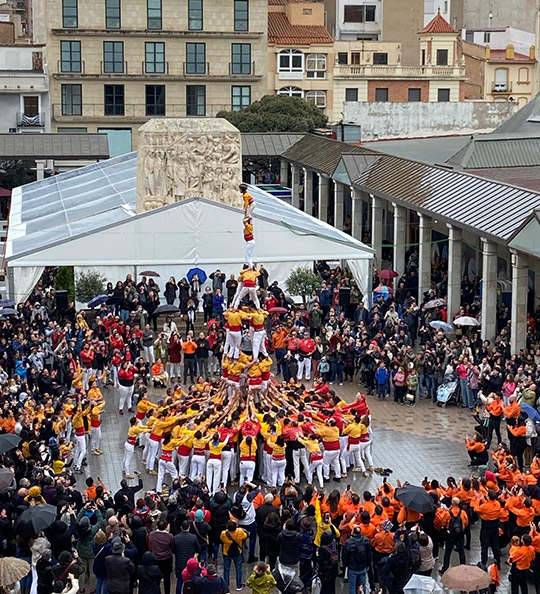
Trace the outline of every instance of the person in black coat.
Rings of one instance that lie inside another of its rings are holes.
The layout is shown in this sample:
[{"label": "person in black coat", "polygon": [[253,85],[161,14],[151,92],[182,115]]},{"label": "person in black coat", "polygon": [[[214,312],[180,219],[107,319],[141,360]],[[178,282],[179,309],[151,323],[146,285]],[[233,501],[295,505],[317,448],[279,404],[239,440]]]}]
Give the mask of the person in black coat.
[{"label": "person in black coat", "polygon": [[279,547],[279,562],[284,565],[293,566],[298,564],[300,557],[301,534],[295,529],[295,521],[290,517],[285,524],[285,529],[277,536],[277,543]]},{"label": "person in black coat", "polygon": [[36,564],[37,582],[37,594],[50,594],[53,585],[52,562],[51,564],[52,555],[51,550],[45,549],[42,555]]},{"label": "person in black coat", "polygon": [[142,565],[139,566],[137,570],[137,577],[139,581],[138,590],[138,594],[161,594],[160,584],[163,577],[161,572],[155,561],[154,555],[150,551],[146,551],[142,557]]},{"label": "person in black coat", "polygon": [[177,580],[177,593],[181,593],[182,583],[182,572],[186,565],[188,560],[192,558],[195,554],[200,552],[200,547],[198,539],[195,535],[190,533],[190,522],[187,520],[183,520],[181,528],[181,532],[175,536],[172,542],[172,551],[175,556],[175,568]]},{"label": "person in black coat", "polygon": [[267,518],[271,513],[275,513],[277,508],[273,505],[274,497],[270,492],[265,497],[265,503],[258,507],[256,511],[256,518],[257,530],[259,538],[260,553],[260,557],[263,562],[266,558],[266,554],[265,541],[262,537],[265,522]]},{"label": "person in black coat", "polygon": [[213,564],[209,564],[206,569],[206,576],[201,575],[202,571],[200,566],[196,569],[191,581],[199,588],[199,594],[218,594],[228,591],[228,587],[222,577],[217,574],[215,566]]},{"label": "person in black coat", "polygon": [[330,530],[325,530],[321,536],[321,545],[318,550],[317,555],[317,562],[318,574],[321,581],[321,594],[335,594],[335,583],[339,567],[339,556],[337,542],[333,534]]},{"label": "person in black coat", "polygon": [[225,491],[221,490],[216,492],[210,503],[210,508],[211,516],[210,520],[209,549],[209,553],[212,557],[215,565],[217,558],[221,542],[220,535],[226,528],[227,523],[230,518],[229,512],[232,506],[232,501]]},{"label": "person in black coat", "polygon": [[114,496],[114,503],[119,514],[123,511],[130,514],[135,507],[135,494],[139,491],[143,489],[143,482],[140,477],[140,473],[135,473],[139,475],[138,485],[132,487],[128,486],[128,482],[126,479],[122,479],[119,491],[116,492]]},{"label": "person in black coat", "polygon": [[108,594],[129,594],[131,590],[131,583],[135,575],[135,567],[131,560],[124,556],[125,545],[119,537],[114,537],[111,543],[112,549],[112,554],[105,559],[105,564],[107,571],[107,590]]},{"label": "person in black coat", "polygon": [[141,563],[144,555],[148,550],[147,541],[147,530],[141,517],[136,515],[131,520],[131,526],[132,533],[131,540],[137,550],[137,565]]},{"label": "person in black coat", "polygon": [[268,515],[262,529],[260,542],[263,544],[270,567],[273,569],[276,563],[280,550],[278,542],[278,538],[282,530],[280,519],[277,513],[275,512]]}]

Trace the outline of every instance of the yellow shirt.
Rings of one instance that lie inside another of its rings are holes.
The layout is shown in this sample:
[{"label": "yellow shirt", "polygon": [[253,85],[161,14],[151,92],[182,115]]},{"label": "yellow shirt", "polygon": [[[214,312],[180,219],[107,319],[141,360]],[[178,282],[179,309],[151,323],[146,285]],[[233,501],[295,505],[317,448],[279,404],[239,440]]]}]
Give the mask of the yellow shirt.
[{"label": "yellow shirt", "polygon": [[252,442],[250,447],[244,439],[240,444],[239,449],[240,447],[240,457],[242,458],[249,459],[253,461],[255,460],[257,450],[257,446],[255,442]]},{"label": "yellow shirt", "polygon": [[243,194],[244,210],[247,211],[251,203],[253,203],[253,198],[251,194],[246,190]]},{"label": "yellow shirt", "polygon": [[260,275],[259,271],[255,270],[245,269],[246,270],[242,270],[239,276],[239,281],[244,283],[247,287],[246,281],[251,281],[251,286],[254,286],[256,278]]},{"label": "yellow shirt", "polygon": [[316,453],[320,453],[320,449],[319,442],[316,440],[307,438],[300,436],[297,438],[299,442],[305,445],[309,453],[312,454]]},{"label": "yellow shirt", "polygon": [[227,321],[228,327],[229,325],[229,330],[234,331],[240,331],[241,329],[242,321],[249,318],[249,315],[241,311],[226,311],[223,315]]}]

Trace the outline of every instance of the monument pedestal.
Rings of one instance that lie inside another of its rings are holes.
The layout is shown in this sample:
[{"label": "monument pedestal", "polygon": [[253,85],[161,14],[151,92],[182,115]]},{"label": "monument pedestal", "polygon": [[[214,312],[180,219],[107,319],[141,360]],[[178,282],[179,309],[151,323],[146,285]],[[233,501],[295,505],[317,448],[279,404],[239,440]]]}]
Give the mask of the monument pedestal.
[{"label": "monument pedestal", "polygon": [[241,139],[240,132],[226,120],[221,118],[162,118],[150,120],[139,129],[139,147],[137,159],[137,185],[136,208],[137,214],[192,197],[202,197],[240,208],[244,207],[242,197],[238,187],[242,180]]}]

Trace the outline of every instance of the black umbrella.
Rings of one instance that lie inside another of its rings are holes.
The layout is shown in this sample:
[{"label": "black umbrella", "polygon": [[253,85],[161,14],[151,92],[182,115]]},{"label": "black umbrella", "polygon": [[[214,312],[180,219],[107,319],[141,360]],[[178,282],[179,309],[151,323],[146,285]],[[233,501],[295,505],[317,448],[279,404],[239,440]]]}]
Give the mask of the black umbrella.
[{"label": "black umbrella", "polygon": [[7,488],[13,483],[14,475],[13,471],[9,468],[0,468],[0,491]]},{"label": "black umbrella", "polygon": [[6,434],[0,434],[0,454],[7,452],[15,448],[20,444],[21,438],[15,434],[10,433]]},{"label": "black umbrella", "polygon": [[421,513],[431,512],[435,510],[435,505],[434,501],[427,491],[422,487],[411,485],[406,485],[405,487],[396,489],[395,495],[398,500],[402,502],[404,506],[414,511]]},{"label": "black umbrella", "polygon": [[5,307],[1,309],[0,310],[0,315],[15,315],[18,313],[17,310],[12,307]]},{"label": "black umbrella", "polygon": [[139,272],[139,276],[156,277],[160,277],[160,275],[158,272],[150,270],[144,270],[146,271]]},{"label": "black umbrella", "polygon": [[171,314],[176,313],[180,311],[180,308],[176,306],[172,305],[159,305],[161,306],[157,307],[154,313],[159,315],[160,314]]},{"label": "black umbrella", "polygon": [[24,511],[14,526],[15,534],[32,536],[49,527],[53,524],[57,516],[57,509],[55,506],[47,504],[41,504],[30,507]]}]

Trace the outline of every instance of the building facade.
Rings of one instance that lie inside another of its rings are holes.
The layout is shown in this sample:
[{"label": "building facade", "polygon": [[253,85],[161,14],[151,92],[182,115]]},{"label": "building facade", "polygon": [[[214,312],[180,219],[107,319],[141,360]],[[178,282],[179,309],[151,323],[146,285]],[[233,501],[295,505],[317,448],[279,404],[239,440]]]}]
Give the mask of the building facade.
[{"label": "building facade", "polygon": [[268,94],[272,95],[276,94],[300,97],[322,109],[331,117],[334,109],[333,91],[334,41],[324,25],[324,4],[315,2],[297,2],[284,4],[282,0],[270,0],[268,19]]},{"label": "building facade", "polygon": [[38,0],[48,51],[52,108],[52,130],[62,132],[103,132],[108,133],[112,155],[124,153],[136,148],[138,126],[153,117],[215,116],[218,111],[243,108],[266,93],[267,0],[216,0],[209,9],[202,0],[189,0],[180,6],[172,0],[101,0],[92,3],[81,0]]}]

